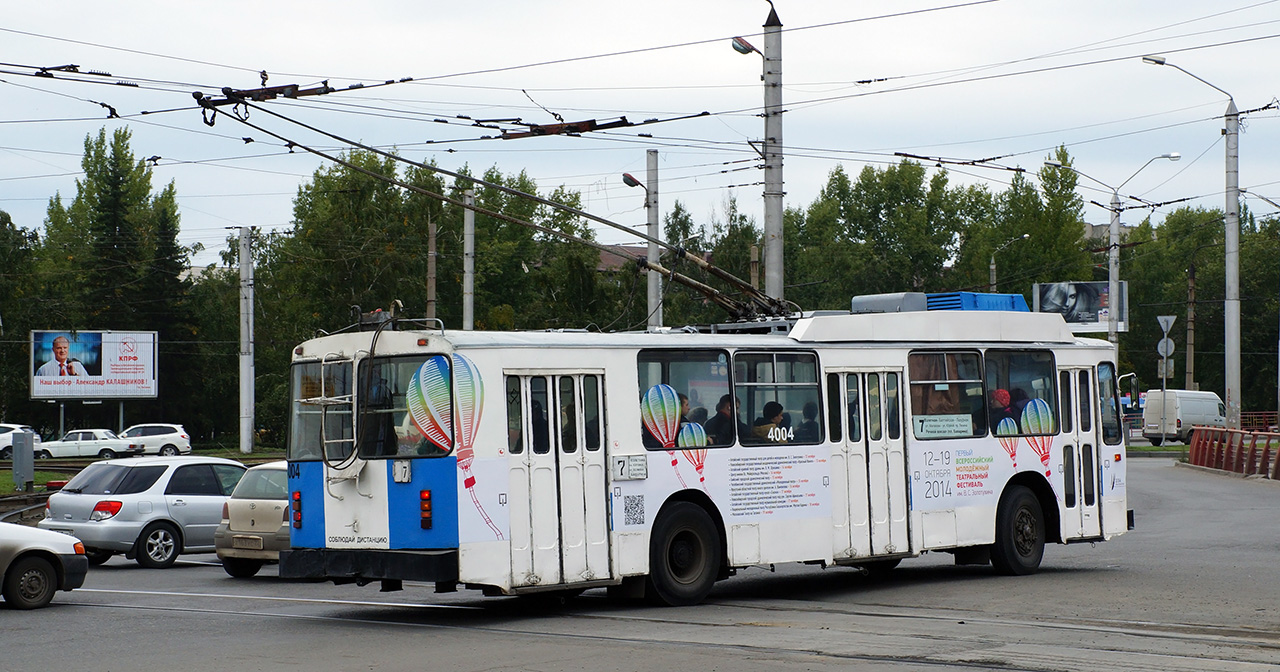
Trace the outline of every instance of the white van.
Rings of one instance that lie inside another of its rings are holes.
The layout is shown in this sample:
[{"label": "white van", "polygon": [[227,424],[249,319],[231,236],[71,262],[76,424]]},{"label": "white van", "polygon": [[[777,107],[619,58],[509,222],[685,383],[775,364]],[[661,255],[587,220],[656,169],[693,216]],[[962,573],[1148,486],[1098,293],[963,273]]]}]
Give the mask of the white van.
[{"label": "white van", "polygon": [[[1175,389],[1166,390],[1163,401],[1160,389],[1146,391],[1143,413],[1143,435],[1154,446],[1160,446],[1165,440],[1187,442],[1194,426],[1226,427],[1225,405],[1218,395],[1212,392]],[[1165,425],[1161,428],[1162,410]]]}]

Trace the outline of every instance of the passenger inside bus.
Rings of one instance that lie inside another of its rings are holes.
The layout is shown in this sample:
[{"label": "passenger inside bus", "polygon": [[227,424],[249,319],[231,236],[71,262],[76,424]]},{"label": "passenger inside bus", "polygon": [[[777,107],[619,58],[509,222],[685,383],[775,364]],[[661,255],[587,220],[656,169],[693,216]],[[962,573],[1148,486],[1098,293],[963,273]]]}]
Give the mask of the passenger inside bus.
[{"label": "passenger inside bus", "polygon": [[761,417],[756,419],[751,430],[751,438],[761,441],[786,442],[785,434],[775,430],[785,427],[783,420],[783,406],[776,401],[769,401],[764,405]]},{"label": "passenger inside bus", "polygon": [[[1017,420],[1015,411],[1011,406],[1011,395],[1006,389],[995,389],[990,392],[990,401],[989,405],[990,421],[990,426],[994,433],[1002,433],[999,428],[1001,421],[1007,418],[1012,419],[1016,425]],[[1017,431],[1013,433],[1021,433]]]},{"label": "passenger inside bus", "polygon": [[795,441],[803,443],[808,443],[817,442],[820,437],[820,428],[816,419],[818,414],[818,405],[815,401],[810,401],[805,403],[803,410],[804,421],[796,428],[795,435]]},{"label": "passenger inside bus", "polygon": [[716,414],[704,423],[704,428],[708,436],[709,445],[731,445],[734,440],[734,433],[735,425],[740,436],[749,436],[748,427],[736,418],[736,409],[741,405],[732,395],[726,394],[720,398],[716,408]]}]

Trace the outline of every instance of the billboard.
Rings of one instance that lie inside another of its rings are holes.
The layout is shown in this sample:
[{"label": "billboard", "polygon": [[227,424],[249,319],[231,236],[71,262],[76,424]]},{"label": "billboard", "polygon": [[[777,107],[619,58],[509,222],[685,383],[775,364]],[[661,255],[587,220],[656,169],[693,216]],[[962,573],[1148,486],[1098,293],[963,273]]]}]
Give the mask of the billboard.
[{"label": "billboard", "polygon": [[[1105,281],[1037,283],[1033,286],[1033,312],[1061,313],[1073,333],[1107,333],[1109,313],[1113,305],[1109,292],[1109,283]],[[1127,332],[1128,311],[1127,282],[1121,281],[1118,301],[1117,332]]]},{"label": "billboard", "polygon": [[32,331],[30,345],[30,389],[32,399],[106,399],[155,398],[157,394],[156,376],[157,332],[76,331]]}]

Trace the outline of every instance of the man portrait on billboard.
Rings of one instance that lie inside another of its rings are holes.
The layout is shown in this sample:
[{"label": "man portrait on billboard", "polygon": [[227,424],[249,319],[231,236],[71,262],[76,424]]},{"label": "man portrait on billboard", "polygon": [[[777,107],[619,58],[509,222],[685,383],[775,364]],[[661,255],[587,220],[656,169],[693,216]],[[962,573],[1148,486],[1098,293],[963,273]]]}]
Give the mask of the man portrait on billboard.
[{"label": "man portrait on billboard", "polygon": [[51,346],[53,358],[47,361],[36,370],[35,376],[88,376],[89,374],[85,367],[78,359],[70,357],[70,340],[64,335],[59,335],[53,339]]}]

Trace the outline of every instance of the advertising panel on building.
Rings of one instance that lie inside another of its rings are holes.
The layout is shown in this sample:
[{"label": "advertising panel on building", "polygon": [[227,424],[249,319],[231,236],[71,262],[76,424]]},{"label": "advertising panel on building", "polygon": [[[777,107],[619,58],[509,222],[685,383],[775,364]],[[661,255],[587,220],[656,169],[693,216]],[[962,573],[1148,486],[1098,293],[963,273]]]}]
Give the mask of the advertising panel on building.
[{"label": "advertising panel on building", "polygon": [[30,389],[32,399],[108,399],[153,398],[157,396],[156,372],[157,332],[79,331],[31,331],[30,354]]},{"label": "advertising panel on building", "polygon": [[[1109,312],[1112,305],[1109,295],[1109,285],[1107,281],[1037,283],[1033,285],[1033,312],[1061,313],[1073,333],[1107,333]],[[1127,332],[1128,311],[1127,300],[1127,282],[1121,280],[1118,305],[1117,332]]]}]

